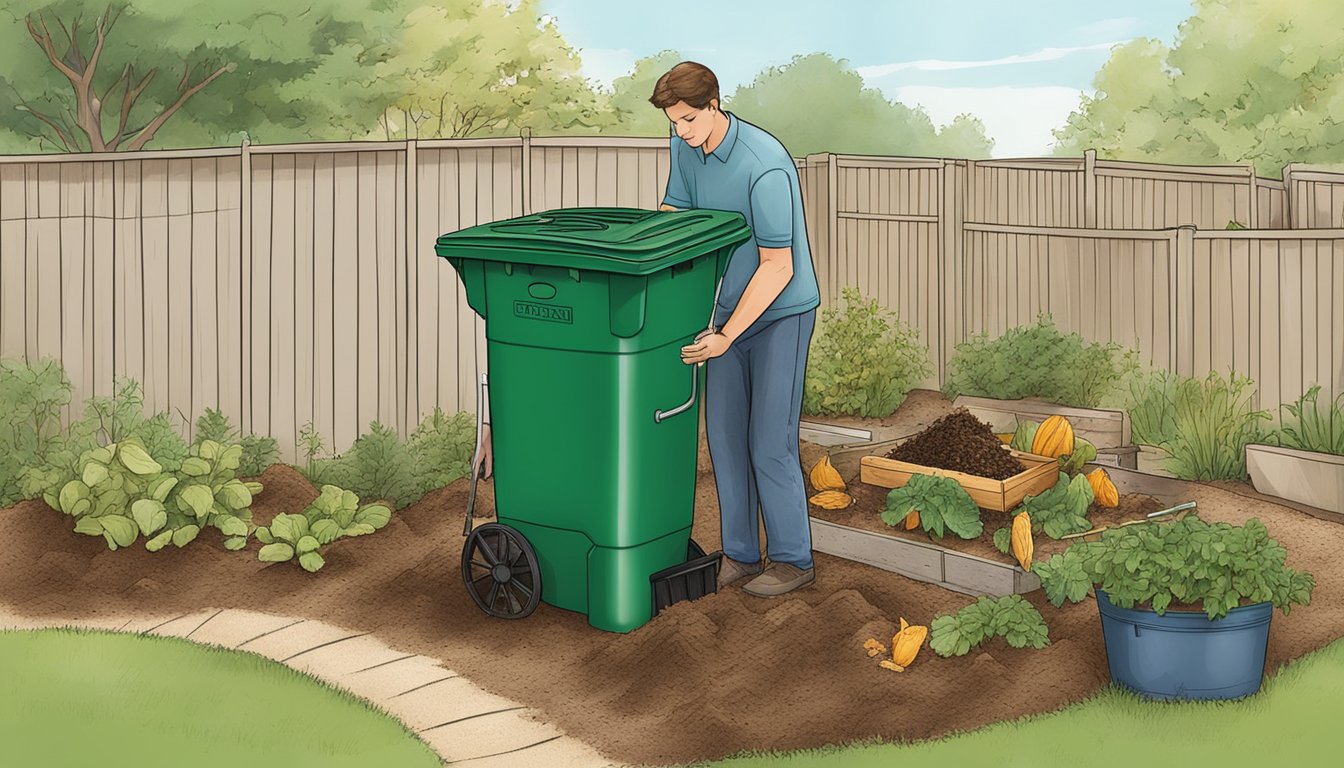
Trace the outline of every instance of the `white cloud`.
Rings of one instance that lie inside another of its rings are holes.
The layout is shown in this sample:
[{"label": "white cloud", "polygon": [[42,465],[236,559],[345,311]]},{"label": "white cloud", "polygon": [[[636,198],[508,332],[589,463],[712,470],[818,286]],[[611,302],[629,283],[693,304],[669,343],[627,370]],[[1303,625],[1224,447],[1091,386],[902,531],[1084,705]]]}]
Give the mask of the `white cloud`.
[{"label": "white cloud", "polygon": [[857,67],[856,71],[865,78],[880,78],[901,71],[911,70],[922,71],[943,71],[995,67],[1018,64],[1059,60],[1075,53],[1098,50],[1108,50],[1127,41],[1121,40],[1090,45],[1058,48],[1046,48],[1027,54],[1018,54],[989,60],[952,60],[930,59]]},{"label": "white cloud", "polygon": [[637,57],[633,51],[623,48],[582,48],[579,52],[582,64],[581,69],[585,77],[597,81],[605,87],[609,88],[615,79],[628,74],[633,70]]},{"label": "white cloud", "polygon": [[964,87],[904,86],[883,89],[888,96],[905,104],[923,106],[936,125],[948,125],[958,114],[969,113],[981,119],[990,138],[995,139],[994,158],[1044,156],[1055,141],[1050,131],[1063,125],[1069,114],[1078,107],[1082,96],[1089,92],[1073,88],[1054,86],[1010,86],[975,88]]}]

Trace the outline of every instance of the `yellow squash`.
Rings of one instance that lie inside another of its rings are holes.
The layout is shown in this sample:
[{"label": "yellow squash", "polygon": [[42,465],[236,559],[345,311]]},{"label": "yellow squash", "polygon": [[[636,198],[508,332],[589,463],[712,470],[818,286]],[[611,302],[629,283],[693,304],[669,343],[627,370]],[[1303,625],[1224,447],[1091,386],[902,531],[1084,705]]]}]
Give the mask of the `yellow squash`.
[{"label": "yellow squash", "polygon": [[810,498],[809,502],[814,505],[823,509],[830,510],[836,510],[846,508],[852,503],[853,499],[847,494],[841,491],[833,490],[828,490],[817,494]]},{"label": "yellow squash", "polygon": [[1028,513],[1024,511],[1015,516],[1011,531],[1011,543],[1013,553],[1025,571],[1030,571],[1034,547],[1031,528],[1031,523]]},{"label": "yellow squash", "polygon": [[919,526],[920,519],[918,510],[912,510],[907,516],[905,520],[905,530],[913,530]]},{"label": "yellow squash", "polygon": [[1099,506],[1113,508],[1118,506],[1118,490],[1104,469],[1098,468],[1086,476],[1093,490],[1096,501]]},{"label": "yellow squash", "polygon": [[900,623],[900,630],[892,639],[892,659],[880,661],[880,666],[901,673],[913,663],[928,635],[928,628],[924,626],[912,626],[902,617]]},{"label": "yellow squash", "polygon": [[1072,426],[1064,417],[1057,415],[1049,417],[1041,424],[1036,433],[1032,445],[1032,453],[1038,455],[1050,458],[1056,458],[1073,452],[1075,439]]},{"label": "yellow squash", "polygon": [[845,484],[839,473],[830,462],[829,456],[824,456],[812,469],[810,473],[810,479],[814,489],[820,492],[825,491],[844,490]]}]

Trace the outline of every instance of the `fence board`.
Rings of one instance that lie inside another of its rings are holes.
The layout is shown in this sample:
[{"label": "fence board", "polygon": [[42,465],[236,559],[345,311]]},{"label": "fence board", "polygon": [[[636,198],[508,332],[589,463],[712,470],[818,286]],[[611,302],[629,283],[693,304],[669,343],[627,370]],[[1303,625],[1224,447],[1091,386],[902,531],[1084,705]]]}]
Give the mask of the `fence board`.
[{"label": "fence board", "polygon": [[277,448],[285,455],[293,455],[296,433],[297,351],[296,347],[297,311],[297,281],[296,276],[298,255],[296,245],[297,156],[293,154],[277,154],[273,156],[271,233],[269,238],[271,261],[270,289],[272,297],[270,321],[267,331],[270,341],[270,389],[268,395],[271,406],[271,429],[268,434],[277,439]]}]

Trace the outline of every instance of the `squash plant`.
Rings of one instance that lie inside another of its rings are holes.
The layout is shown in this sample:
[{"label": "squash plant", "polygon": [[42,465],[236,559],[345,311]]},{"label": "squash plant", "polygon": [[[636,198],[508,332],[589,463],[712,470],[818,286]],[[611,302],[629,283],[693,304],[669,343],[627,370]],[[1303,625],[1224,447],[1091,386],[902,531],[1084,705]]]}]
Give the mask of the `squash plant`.
[{"label": "squash plant", "polygon": [[1102,533],[1099,541],[1080,542],[1035,567],[1050,602],[1058,607],[1066,600],[1079,603],[1093,586],[1104,590],[1113,604],[1125,609],[1144,604],[1160,616],[1174,603],[1200,604],[1210,620],[1220,619],[1244,601],[1250,604],[1269,601],[1287,615],[1293,604],[1308,604],[1315,585],[1313,575],[1286,567],[1284,547],[1270,538],[1264,524],[1254,517],[1241,526],[1205,522],[1193,513],[1182,520],[1111,529]]},{"label": "squash plant", "polygon": [[300,514],[278,514],[269,526],[256,528],[256,537],[264,545],[259,552],[261,562],[286,562],[296,559],[301,567],[310,572],[315,572],[324,566],[325,560],[320,553],[320,548],[340,538],[370,534],[383,527],[390,521],[391,509],[385,504],[377,503],[360,506],[358,495],[333,485],[324,485],[319,496]]},{"label": "squash plant", "polygon": [[1039,611],[1021,596],[1016,594],[998,598],[983,596],[954,614],[937,616],[931,624],[930,646],[938,655],[945,657],[965,655],[973,648],[997,636],[1003,636],[1011,647],[1018,648],[1029,646],[1039,649],[1049,644],[1048,629]]},{"label": "squash plant", "polygon": [[942,538],[946,529],[965,539],[973,539],[981,535],[983,527],[978,506],[965,490],[952,478],[916,473],[905,485],[888,492],[887,507],[881,514],[883,521],[890,526],[901,525],[912,512],[917,512],[919,524],[929,535]]}]

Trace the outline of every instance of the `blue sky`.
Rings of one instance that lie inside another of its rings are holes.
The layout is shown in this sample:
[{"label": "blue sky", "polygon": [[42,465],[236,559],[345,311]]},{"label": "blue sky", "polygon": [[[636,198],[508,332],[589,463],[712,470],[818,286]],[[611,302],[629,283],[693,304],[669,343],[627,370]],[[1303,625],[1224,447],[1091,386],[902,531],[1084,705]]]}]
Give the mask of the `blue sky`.
[{"label": "blue sky", "polygon": [[1109,46],[1138,37],[1152,37],[1171,45],[1180,23],[1193,13],[1190,0],[1117,0],[1113,2],[1046,0],[934,0],[893,2],[762,0],[684,0],[674,3],[633,0],[542,0],[542,11],[553,17],[566,40],[581,51],[585,75],[605,85],[629,70],[637,58],[670,48],[715,70],[725,95],[767,67],[785,64],[795,55],[822,51],[845,60],[891,100],[922,105],[937,125],[945,124],[962,111],[979,116],[996,142],[995,157],[1043,155],[1052,141],[1050,130],[1062,124],[1084,93],[1092,94],[1092,77],[1107,58]]}]

